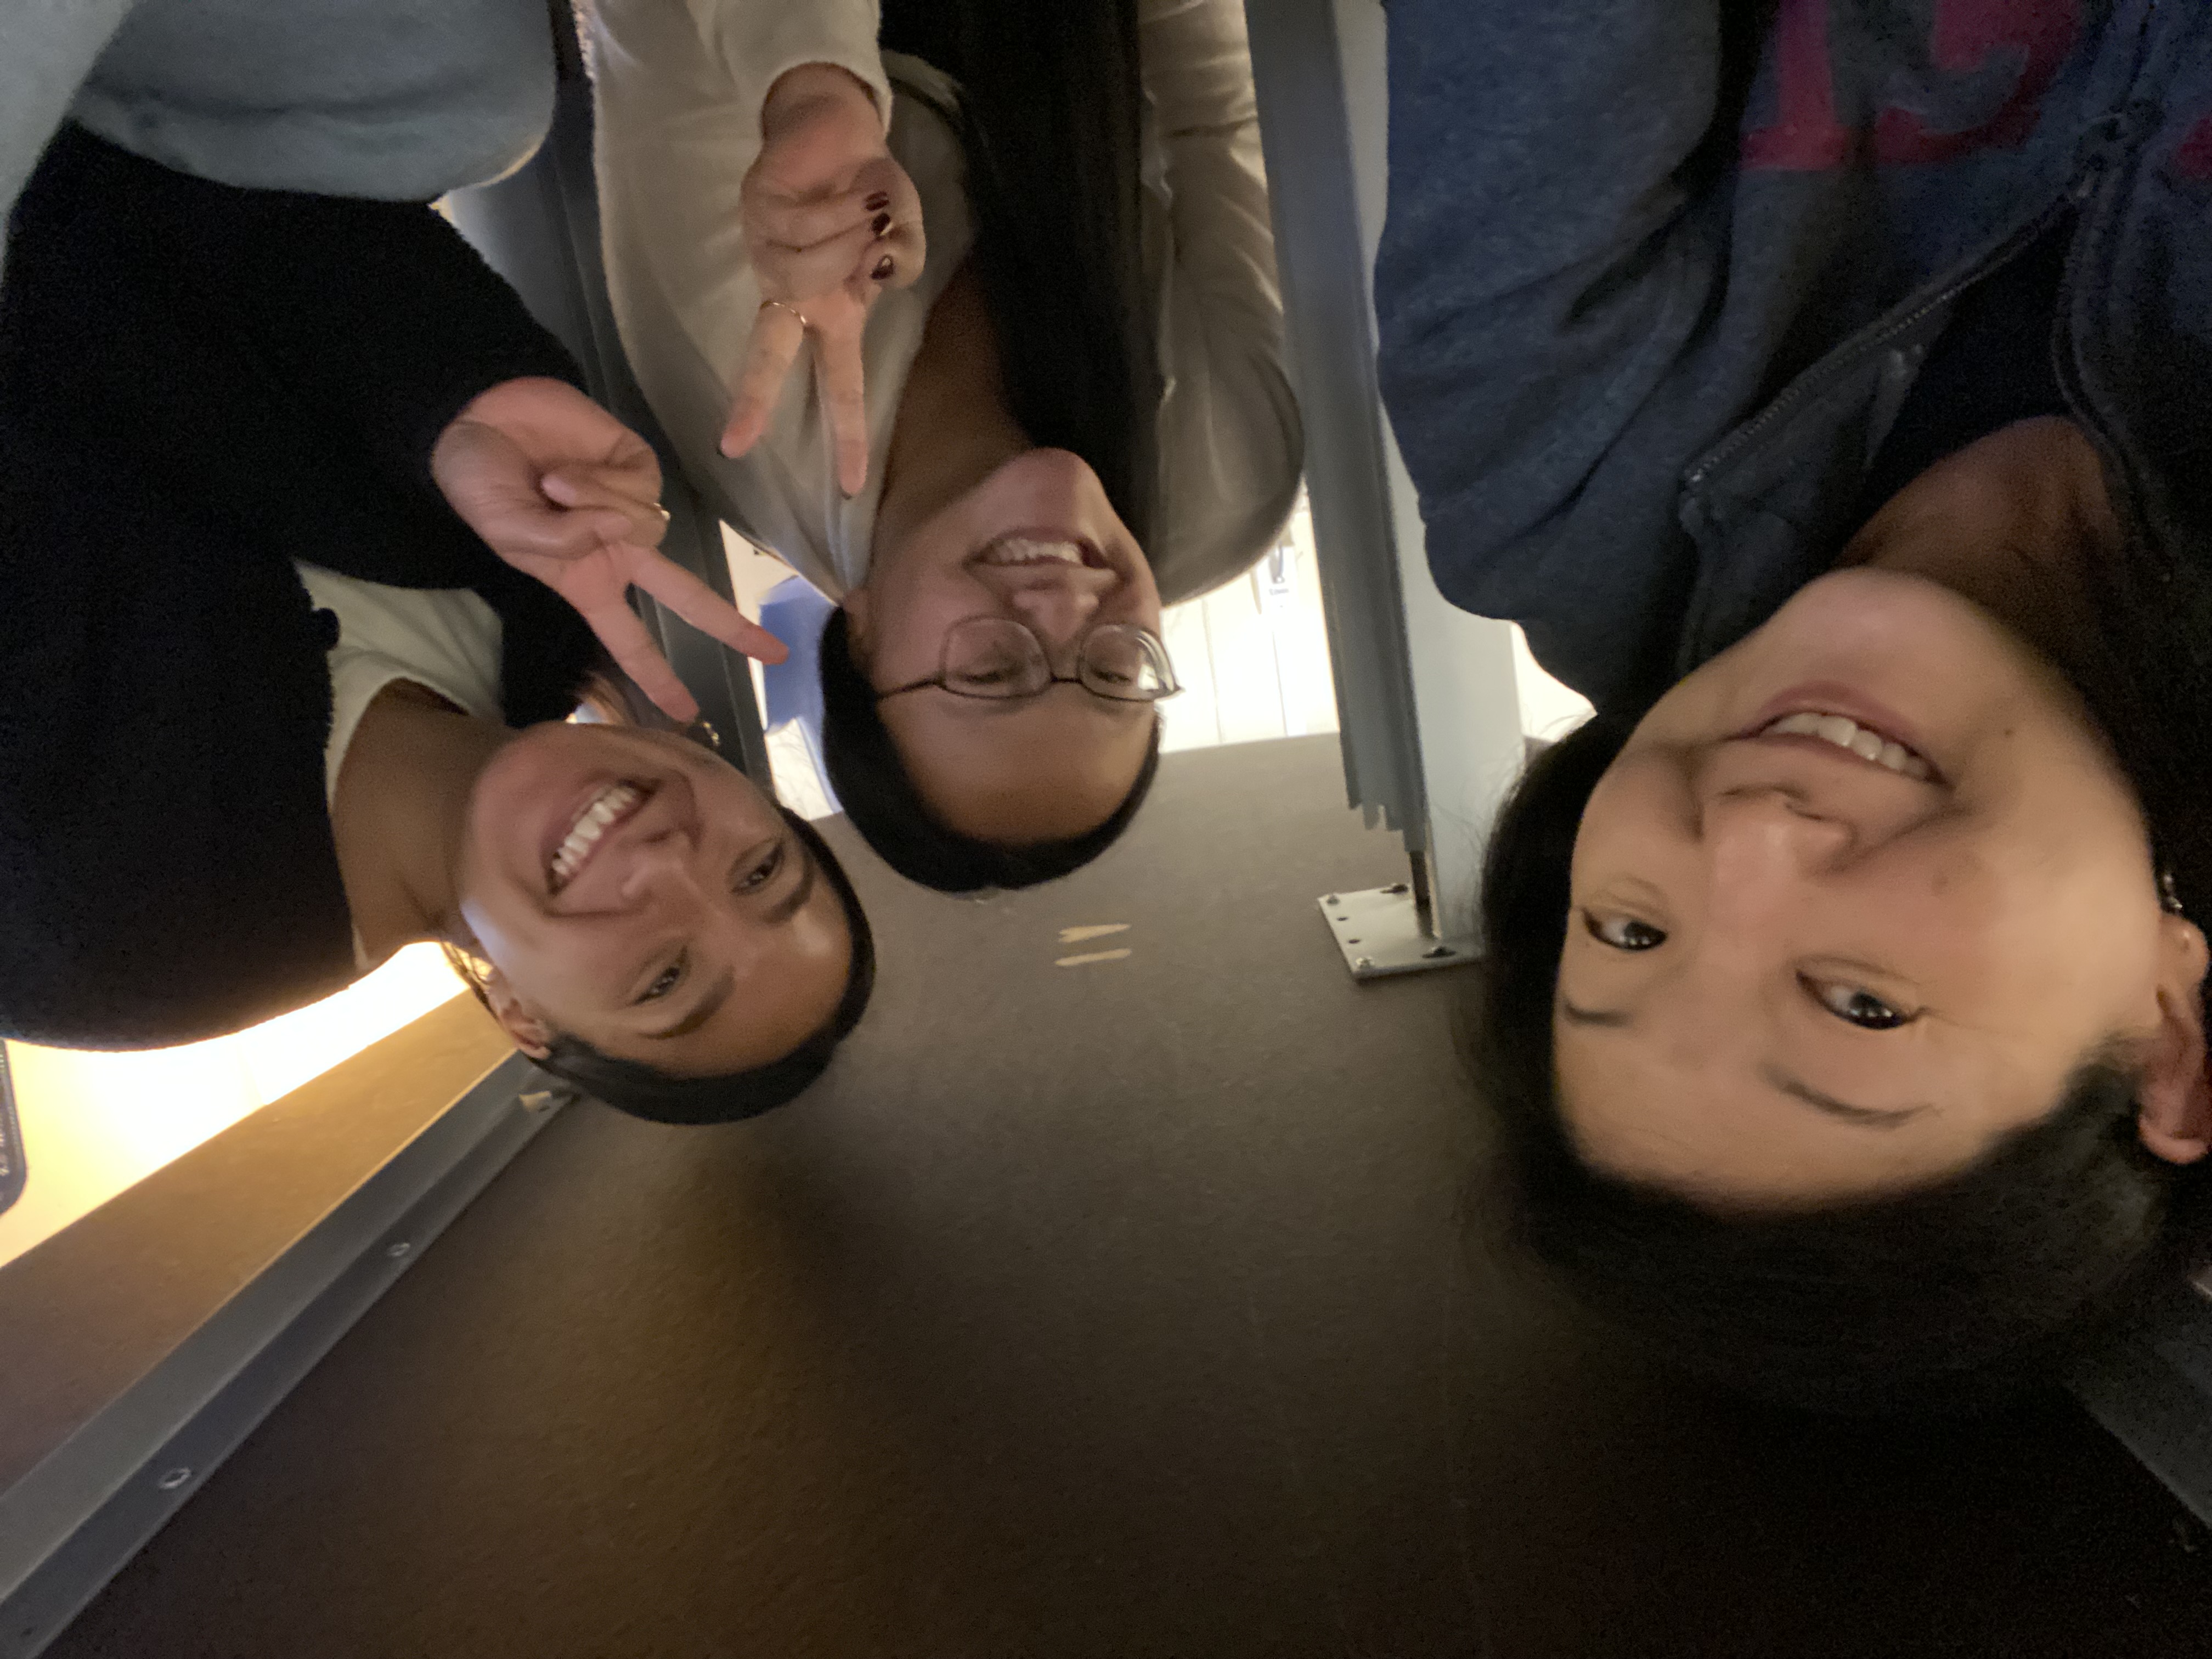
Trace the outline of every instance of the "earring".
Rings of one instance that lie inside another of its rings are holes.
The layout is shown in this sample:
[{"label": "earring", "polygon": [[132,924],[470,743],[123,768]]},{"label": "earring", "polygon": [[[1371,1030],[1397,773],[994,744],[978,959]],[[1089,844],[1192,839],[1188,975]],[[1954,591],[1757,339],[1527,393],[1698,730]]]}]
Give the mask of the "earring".
[{"label": "earring", "polygon": [[2185,914],[2179,897],[2175,880],[2170,869],[2160,873],[2159,879],[2161,908],[2168,914],[2183,917]]}]

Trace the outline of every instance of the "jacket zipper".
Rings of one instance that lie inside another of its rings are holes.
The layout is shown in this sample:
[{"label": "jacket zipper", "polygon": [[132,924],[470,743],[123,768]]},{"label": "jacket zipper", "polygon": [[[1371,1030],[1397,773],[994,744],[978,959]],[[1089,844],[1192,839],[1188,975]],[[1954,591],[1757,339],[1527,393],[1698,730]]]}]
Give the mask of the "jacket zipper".
[{"label": "jacket zipper", "polygon": [[[2057,198],[1964,272],[1901,316],[1871,325],[1869,331],[1836,349],[1825,362],[1808,371],[1683,474],[1680,489],[1686,493],[1699,489],[1715,473],[1740,455],[1772,426],[1972,287],[2017,257],[2063,214],[2081,207],[2094,191],[2107,167],[2133,137],[2139,106],[2132,105],[2094,124],[2112,128],[2081,161]],[[2081,232],[2078,228],[2060,293],[2061,316],[2070,298]],[[2071,404],[2079,403],[2075,388],[2062,371],[2061,387]]]},{"label": "jacket zipper", "polygon": [[1869,331],[1835,349],[1828,358],[1794,382],[1750,421],[1735,430],[1682,476],[1685,491],[1699,489],[1708,478],[1752,446],[1762,434],[1820,392],[1823,392],[1978,282],[2013,259],[2075,202],[2074,185],[2069,190],[2028,225],[2009,235],[1996,249],[1976,260],[1970,269],[1901,316],[1871,325]]}]

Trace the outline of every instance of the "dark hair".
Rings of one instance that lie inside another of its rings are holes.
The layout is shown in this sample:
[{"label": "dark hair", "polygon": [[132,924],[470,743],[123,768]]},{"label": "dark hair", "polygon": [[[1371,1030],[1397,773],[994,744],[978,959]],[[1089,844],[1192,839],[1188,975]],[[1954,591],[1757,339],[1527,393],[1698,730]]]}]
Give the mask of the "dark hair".
[{"label": "dark hair", "polygon": [[[1156,428],[1163,388],[1141,255],[1142,84],[1135,0],[884,0],[880,46],[923,59],[959,84],[959,106],[932,106],[961,140],[974,235],[971,254],[996,342],[1002,385],[1011,415],[1033,444],[1075,453],[1096,472],[1109,501],[1141,545],[1149,538],[1157,482]],[[1158,766],[1158,727],[1136,783],[1111,818],[1087,836],[1012,848],[956,834],[932,817],[912,785],[849,650],[842,611],[824,628],[820,669],[825,705],[821,743],[831,786],[854,826],[893,869],[910,879],[947,893],[1035,885],[1083,866],[1117,839],[1148,793]]]},{"label": "dark hair", "polygon": [[1121,836],[1148,795],[1158,771],[1161,732],[1155,718],[1146,759],[1132,787],[1111,816],[1083,836],[1020,846],[1004,846],[957,833],[937,820],[915,788],[880,714],[876,694],[852,654],[844,611],[838,609],[825,622],[819,653],[823,703],[822,750],[830,786],[853,825],[892,869],[909,879],[945,893],[1027,887],[1063,876],[1091,861]]},{"label": "dark hair", "polygon": [[1553,1006],[1568,917],[1570,860],[1584,804],[1636,724],[1631,714],[1595,718],[1536,758],[1497,822],[1485,872],[1482,908],[1488,955],[1468,1047],[1498,1127],[1496,1213],[1505,1240],[1556,1273],[1578,1298],[1664,1360],[1749,1395],[1814,1408],[1848,1412],[1948,1410],[1977,1405],[2056,1375],[2172,1261],[2197,1181],[2147,1151],[2137,1136],[2135,1081],[2122,1054],[2103,1050],[2083,1060],[2049,1115],[2009,1135],[1966,1169],[1910,1191],[1813,1209],[1740,1212],[1712,1208],[1655,1185],[1611,1176],[1583,1162],[1560,1117],[1553,1074]]},{"label": "dark hair", "polygon": [[[676,1077],[642,1062],[611,1056],[572,1035],[556,1033],[538,1067],[630,1115],[663,1123],[692,1125],[728,1122],[757,1115],[794,1099],[823,1074],[838,1046],[860,1020],[872,993],[875,965],[872,932],[864,908],[836,855],[811,824],[786,807],[781,813],[837,893],[848,921],[851,941],[850,960],[844,992],[830,1020],[788,1054],[759,1066],[718,1077]],[[487,1000],[480,966],[449,944],[447,957],[481,1000]]]},{"label": "dark hair", "polygon": [[1108,499],[1141,544],[1148,538],[1158,469],[1155,427],[1163,390],[1141,256],[1142,85],[1135,0],[884,0],[880,45],[921,58],[959,83],[960,107],[938,110],[962,142],[974,235],[971,254],[997,343],[1008,410],[1034,444],[1076,453],[1097,472]]}]

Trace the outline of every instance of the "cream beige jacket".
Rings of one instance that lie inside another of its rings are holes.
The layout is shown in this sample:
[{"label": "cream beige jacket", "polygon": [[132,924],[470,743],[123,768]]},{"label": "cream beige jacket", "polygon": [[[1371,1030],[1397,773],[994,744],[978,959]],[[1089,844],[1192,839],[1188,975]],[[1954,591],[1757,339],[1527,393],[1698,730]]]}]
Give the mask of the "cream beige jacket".
[{"label": "cream beige jacket", "polygon": [[[882,476],[900,398],[931,309],[973,241],[960,142],[931,106],[957,107],[958,88],[920,60],[878,52],[875,0],[600,0],[588,26],[599,100],[598,164],[609,289],[626,352],[649,403],[714,511],[835,599],[866,581]],[[1281,310],[1241,0],[1140,0],[1140,53],[1146,102],[1142,232],[1164,395],[1158,411],[1159,511],[1148,552],[1164,599],[1185,599],[1238,575],[1272,545],[1297,494],[1303,434],[1282,362]],[[871,469],[861,495],[842,499],[811,378],[795,369],[764,438],[741,460],[723,458],[717,446],[760,295],[740,230],[739,187],[761,149],[761,110],[781,74],[808,62],[838,65],[868,84],[888,116],[888,144],[921,193],[928,248],[921,278],[878,300],[863,337]]]}]

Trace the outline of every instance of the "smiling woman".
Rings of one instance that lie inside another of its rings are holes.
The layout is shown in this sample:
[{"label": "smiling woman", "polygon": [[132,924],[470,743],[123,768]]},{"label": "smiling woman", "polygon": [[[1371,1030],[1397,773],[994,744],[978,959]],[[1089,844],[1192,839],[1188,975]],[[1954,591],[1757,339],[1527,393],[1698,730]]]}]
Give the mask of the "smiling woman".
[{"label": "smiling woman", "polygon": [[[716,52],[703,52],[695,17],[642,0],[605,0],[593,11],[611,295],[641,386],[720,513],[838,602],[821,650],[826,769],[854,827],[902,875],[950,891],[1024,885],[1067,872],[1110,846],[1142,805],[1158,761],[1157,701],[1176,689],[1160,638],[1161,604],[1218,586],[1262,556],[1291,511],[1300,470],[1301,430],[1281,362],[1281,318],[1243,11],[1234,0],[982,0],[794,9],[770,0],[722,0],[700,9]],[[988,684],[975,672],[977,640],[1012,641]],[[1150,665],[1116,680],[1115,651]]]},{"label": "smiling woman", "polygon": [[[811,824],[787,809],[775,830],[738,857],[729,916],[711,898],[678,922],[686,944],[646,952],[643,965],[613,994],[581,990],[565,1015],[562,987],[533,998],[517,988],[562,980],[559,948],[544,965],[528,947],[509,952],[507,969],[449,945],[449,961],[541,1067],[635,1115],[667,1123],[723,1122],[752,1116],[793,1099],[819,1076],[866,1009],[873,987],[874,954],[867,918],[839,862]],[[819,1012],[832,986],[836,993],[826,1018]],[[488,921],[482,933],[514,939]]]},{"label": "smiling woman", "polygon": [[[687,702],[623,595],[666,578],[678,606],[727,640],[735,611],[650,548],[665,525],[653,452],[571,386],[574,364],[429,207],[240,190],[172,172],[71,129],[56,137],[16,208],[0,316],[0,556],[9,602],[0,609],[0,1033],[58,1047],[157,1048],[228,1032],[349,984],[414,942],[447,940],[481,959],[486,1001],[520,1048],[621,1109],[693,1123],[748,1115],[795,1096],[860,1016],[872,976],[866,920],[826,847],[720,758],[671,732],[568,720],[620,657],[678,708]],[[143,441],[112,454],[118,421]]]},{"label": "smiling woman", "polygon": [[[1677,1359],[1749,1391],[1841,1408],[1956,1406],[2051,1373],[2127,1309],[2132,1294],[2199,1237],[2212,1105],[2203,1032],[2207,941],[2180,907],[2212,870],[2212,810],[2193,767],[2212,708],[2211,592],[2193,562],[2118,539],[2097,466],[2063,422],[2008,427],[1921,476],[1848,547],[1845,562],[1643,711],[1599,717],[1541,757],[1500,818],[1484,886],[1491,960],[1474,1048],[1504,1127],[1502,1212],[1512,1235],[1616,1318]],[[2033,503],[1991,518],[1990,501]]]},{"label": "smiling woman", "polygon": [[2212,1122],[2204,1040],[2205,923],[2212,914],[2212,416],[2203,112],[2212,92],[2212,13],[2201,7],[1980,7],[2004,46],[1962,74],[1948,8],[1841,0],[1809,6],[1559,0],[1540,10],[1399,0],[1388,8],[1391,180],[1375,282],[1384,398],[1421,506],[1431,570],[1453,604],[1522,625],[1535,658],[1599,711],[1533,766],[1496,827],[1485,879],[1480,1085],[1500,1115],[1512,1231],[1595,1302],[1681,1360],[1744,1389],[1832,1406],[1933,1404],[2045,1374],[2193,1237]]},{"label": "smiling woman", "polygon": [[[2201,1155],[2209,1132],[2198,996],[2206,947],[2197,927],[2163,910],[2136,795],[2065,682],[1987,612],[1924,578],[1862,568],[1837,573],[1802,590],[1768,624],[1676,686],[1645,715],[1589,796],[1576,843],[1554,1036],[1561,1102],[1576,1137],[1613,1172],[1745,1200],[1802,1200],[1904,1182],[1968,1163],[2002,1133],[2041,1117],[2083,1056],[2107,1044],[2142,1057],[2147,1145],[2176,1161]],[[1844,727],[1877,751],[1871,760],[1825,734]],[[1789,731],[1810,713],[1823,733]]]}]

